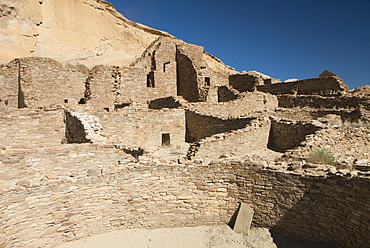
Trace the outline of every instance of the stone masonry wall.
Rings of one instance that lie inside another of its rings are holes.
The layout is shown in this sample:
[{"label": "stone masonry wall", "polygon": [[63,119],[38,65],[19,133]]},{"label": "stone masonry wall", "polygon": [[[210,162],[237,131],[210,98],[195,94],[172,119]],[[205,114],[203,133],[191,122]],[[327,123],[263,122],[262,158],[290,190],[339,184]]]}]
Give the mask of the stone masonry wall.
[{"label": "stone masonry wall", "polygon": [[210,137],[208,137],[199,141],[194,145],[190,146],[196,148],[189,151],[188,156],[192,159],[209,159],[211,160],[227,154],[240,157],[246,156],[262,150],[267,149],[268,139],[269,141],[270,122],[259,122],[245,128],[220,134],[216,134]]},{"label": "stone masonry wall", "polygon": [[305,108],[303,107],[310,108],[314,108],[318,109],[322,108],[327,109],[354,109],[359,108],[359,98],[352,96],[330,97],[324,97],[316,95],[309,96],[299,95],[301,96],[285,95],[277,96],[279,104],[279,107],[288,108],[293,108],[298,107]]},{"label": "stone masonry wall", "polygon": [[321,129],[321,125],[317,122],[288,121],[272,119],[268,147],[271,149],[276,151],[283,152],[288,149],[291,149],[300,145],[305,140],[307,135],[315,133],[317,130]]},{"label": "stone masonry wall", "polygon": [[21,89],[24,94],[24,101],[26,106],[33,108],[47,108],[66,105],[76,105],[83,96],[85,87],[83,83],[86,75],[81,72],[74,72],[64,69],[60,63],[52,59],[46,58],[39,58],[34,57],[30,58],[23,58],[19,59],[20,65],[20,81]]},{"label": "stone masonry wall", "polygon": [[[183,164],[150,161],[134,162],[127,160],[119,150],[90,145],[66,145],[52,149],[41,149],[33,154],[26,153],[12,155],[20,161],[15,171],[11,166],[2,166],[0,173],[7,175],[0,182],[0,207],[1,211],[0,244],[4,247],[54,247],[62,243],[101,233],[128,228],[154,228],[211,225],[229,222],[240,201],[249,204],[254,211],[253,226],[267,227],[304,240],[312,240],[340,247],[367,247],[369,240],[370,216],[368,212],[370,205],[370,179],[361,177],[347,177],[342,175],[306,176],[293,172],[272,170],[248,162],[232,161],[214,161],[209,164],[187,162]],[[0,153],[4,157],[11,155]]]},{"label": "stone masonry wall", "polygon": [[260,92],[250,92],[241,94],[240,98],[232,101],[227,102],[213,103],[204,102],[190,103],[186,104],[187,108],[194,111],[207,115],[224,118],[235,118],[243,116],[250,117],[254,117],[260,115],[265,112],[273,111],[277,108],[278,104],[277,98],[273,95]]},{"label": "stone masonry wall", "polygon": [[18,67],[16,62],[14,60],[13,62],[6,65],[0,65],[0,111],[4,111],[18,108],[18,71],[19,67]]},{"label": "stone masonry wall", "polygon": [[229,76],[229,83],[232,87],[240,92],[254,91],[258,85],[262,85],[265,81],[260,77],[246,73],[244,74],[234,74]]},{"label": "stone masonry wall", "polygon": [[59,145],[61,144],[65,137],[65,125],[63,121],[64,114],[62,109],[44,110],[32,110],[34,111],[19,109],[21,110],[14,110],[11,114],[7,113],[0,113],[0,148],[25,149],[31,149],[37,147],[45,147]]},{"label": "stone masonry wall", "polygon": [[209,137],[215,134],[227,132],[233,130],[244,128],[251,122],[252,118],[220,118],[202,114],[198,112],[194,112],[186,110],[185,114],[186,118],[186,142],[194,142],[204,138]]},{"label": "stone masonry wall", "polygon": [[342,80],[337,77],[327,77],[323,78],[315,78],[300,80],[292,82],[271,84],[265,85],[261,85],[257,86],[257,90],[260,91],[273,94],[275,95],[284,94],[313,95],[330,96],[339,96],[344,95],[348,93],[348,86],[344,84]]},{"label": "stone masonry wall", "polygon": [[99,117],[103,130],[104,136],[108,138],[113,144],[123,147],[140,147],[144,149],[155,149],[162,146],[162,134],[169,134],[170,142],[172,147],[181,146],[181,147],[186,146],[185,139],[185,114],[183,109],[140,110],[140,111],[122,109],[120,111],[111,113],[105,112],[96,112],[91,114],[98,117]]}]

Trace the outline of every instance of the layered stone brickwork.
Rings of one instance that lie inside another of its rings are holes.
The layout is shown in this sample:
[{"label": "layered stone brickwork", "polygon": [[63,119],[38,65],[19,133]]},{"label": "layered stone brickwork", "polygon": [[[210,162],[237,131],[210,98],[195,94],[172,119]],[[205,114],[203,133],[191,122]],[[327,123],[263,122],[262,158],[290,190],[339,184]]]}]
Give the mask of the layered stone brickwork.
[{"label": "layered stone brickwork", "polygon": [[84,238],[91,235],[127,228],[148,228],[208,225],[229,222],[240,201],[247,203],[254,211],[253,226],[269,227],[286,234],[306,240],[313,240],[341,247],[368,247],[370,218],[368,212],[370,187],[369,178],[346,176],[340,173],[332,174],[322,171],[320,176],[311,176],[288,171],[265,168],[249,162],[233,161],[214,161],[208,165],[201,162],[180,164],[163,161],[149,161],[131,162],[118,150],[88,145],[68,145],[45,150],[40,149],[35,153],[12,154],[7,150],[2,150],[3,159],[11,156],[19,160],[18,168],[15,172],[10,166],[3,166],[1,172],[8,176],[0,182],[0,207],[2,211],[2,222],[0,236],[0,245],[7,247],[54,247],[61,243]]},{"label": "layered stone brickwork", "polygon": [[314,133],[322,128],[322,123],[315,121],[308,122],[296,121],[289,121],[272,118],[271,123],[271,127],[270,131],[268,147],[273,150],[280,151],[278,152],[283,152],[288,149],[291,149],[300,145],[305,140],[307,135]]},{"label": "layered stone brickwork", "polygon": [[201,139],[212,136],[214,134],[227,132],[233,130],[244,128],[250,123],[253,118],[223,118],[206,115],[188,110],[187,109],[185,113],[186,119],[186,142],[194,142]]},{"label": "layered stone brickwork", "polygon": [[64,116],[63,109],[35,110],[32,111],[24,109],[20,110],[15,110],[11,113],[0,113],[0,141],[1,139],[0,147],[10,149],[29,149],[52,146],[60,145],[63,141],[65,137],[65,125],[63,121]]},{"label": "layered stone brickwork", "polygon": [[254,91],[256,89],[258,85],[263,85],[264,81],[261,77],[247,73],[242,73],[240,74],[234,74],[229,76],[229,83],[232,87],[240,92]]},{"label": "layered stone brickwork", "polygon": [[239,98],[235,100],[226,102],[214,103],[205,102],[189,103],[185,105],[186,108],[192,111],[216,117],[226,118],[249,117],[254,117],[259,116],[263,114],[270,113],[276,109],[278,105],[277,98],[273,95],[260,92],[250,92],[241,94]]},{"label": "layered stone brickwork", "polygon": [[[141,110],[123,110],[111,113],[105,112],[95,112],[91,115],[98,117],[103,128],[104,135],[114,144],[120,147],[139,147],[145,150],[149,149],[152,150],[164,146],[169,146],[182,148],[187,146],[185,142],[185,112],[183,109]],[[164,141],[169,140],[169,144]]]},{"label": "layered stone brickwork", "polygon": [[297,96],[291,95],[279,95],[277,96],[279,104],[279,107],[288,108],[300,108],[333,109],[354,109],[359,108],[359,97],[350,96],[330,97],[325,97],[317,95],[301,95]]},{"label": "layered stone brickwork", "polygon": [[287,156],[295,158],[309,158],[316,149],[324,149],[333,154],[335,163],[344,168],[352,169],[356,160],[360,160],[365,159],[370,161],[370,154],[369,150],[370,142],[370,127],[342,126],[336,126],[331,128],[327,127],[307,136],[301,146],[287,152]]},{"label": "layered stone brickwork", "polygon": [[106,144],[110,143],[107,137],[104,136],[103,127],[101,126],[99,118],[96,117],[83,112],[65,110],[65,117],[64,121],[66,126],[66,139],[67,143],[85,143]]},{"label": "layered stone brickwork", "polygon": [[292,82],[286,82],[282,83],[270,84],[261,85],[257,86],[257,90],[264,92],[269,93],[276,95],[285,94],[311,95],[332,96],[339,96],[344,95],[348,93],[348,86],[344,84],[340,78],[336,77],[325,77],[323,78],[315,78],[300,80]]},{"label": "layered stone brickwork", "polygon": [[0,65],[0,85],[1,89],[0,94],[0,111],[5,111],[18,108],[18,96],[19,88],[18,75],[19,65],[18,67],[14,60],[13,62],[5,65]]},{"label": "layered stone brickwork", "polygon": [[226,102],[237,99],[240,93],[236,90],[229,86],[222,86],[218,87],[218,102]]},{"label": "layered stone brickwork", "polygon": [[245,128],[220,134],[216,134],[201,140],[191,145],[187,156],[192,159],[201,159],[210,160],[224,156],[243,157],[254,154],[262,153],[262,151],[267,150],[268,140],[269,142],[270,122],[268,121],[266,122],[257,122]]},{"label": "layered stone brickwork", "polygon": [[[26,106],[33,108],[48,108],[54,106],[61,106],[65,105],[70,106],[76,105],[83,96],[84,92],[84,85],[83,83],[86,76],[82,73],[69,71],[63,68],[63,66],[58,62],[52,59],[46,58],[23,58],[16,61],[21,64],[19,73],[21,90],[24,94],[24,101]],[[18,82],[12,82],[13,84]]]}]

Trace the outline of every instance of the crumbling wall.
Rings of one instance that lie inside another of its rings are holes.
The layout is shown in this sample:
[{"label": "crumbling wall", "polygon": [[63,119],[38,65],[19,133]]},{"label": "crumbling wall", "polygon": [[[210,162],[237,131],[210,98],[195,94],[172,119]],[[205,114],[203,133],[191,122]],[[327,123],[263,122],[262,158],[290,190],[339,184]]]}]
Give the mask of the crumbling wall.
[{"label": "crumbling wall", "polygon": [[294,149],[288,151],[286,155],[294,158],[299,157],[304,157],[308,158],[318,149],[324,149],[334,155],[335,162],[336,162],[344,168],[352,169],[355,161],[365,159],[370,161],[370,155],[369,151],[370,141],[370,127],[352,126],[337,126],[334,128],[325,128],[307,136],[304,141],[303,145]]},{"label": "crumbling wall", "polygon": [[321,129],[321,125],[317,122],[288,121],[282,120],[272,119],[271,122],[270,136],[269,137],[268,148],[276,151],[283,152],[288,149],[291,149],[300,145],[305,140],[307,135],[315,133],[317,130]]},{"label": "crumbling wall", "polygon": [[240,93],[236,90],[228,86],[219,86],[217,92],[218,98],[218,102],[226,102],[234,100],[238,98],[239,94]]},{"label": "crumbling wall", "polygon": [[273,95],[260,92],[248,92],[240,95],[239,99],[233,100],[234,101],[216,103],[216,104],[205,102],[189,103],[186,105],[188,109],[201,113],[205,115],[215,116],[223,118],[235,118],[243,116],[244,117],[255,117],[263,114],[266,112],[273,111],[277,108],[278,104],[277,98]]},{"label": "crumbling wall", "polygon": [[254,154],[267,149],[268,139],[269,141],[270,121],[266,122],[258,122],[251,125],[245,128],[234,131],[214,135],[201,140],[190,146],[190,149],[188,153],[188,158],[195,159],[211,159],[218,158],[225,155],[242,157],[249,155]]},{"label": "crumbling wall", "polygon": [[179,108],[181,105],[180,101],[176,98],[172,96],[169,97],[156,99],[149,102],[149,108],[152,109],[170,108]]},{"label": "crumbling wall", "polygon": [[303,108],[330,109],[354,109],[359,108],[359,98],[354,96],[346,96],[330,97],[326,97],[315,95],[310,96],[302,95],[298,96],[290,95],[279,95],[277,96],[279,104],[279,107],[288,108],[294,108],[298,107]]},{"label": "crumbling wall", "polygon": [[194,112],[186,110],[185,114],[186,118],[186,142],[194,142],[204,138],[209,137],[215,134],[227,132],[233,130],[244,128],[251,122],[251,118],[236,118],[224,119],[212,116],[204,115],[198,112]]},{"label": "crumbling wall", "polygon": [[344,84],[342,80],[337,77],[327,77],[323,78],[315,78],[300,80],[292,82],[280,83],[266,85],[261,85],[257,86],[257,90],[268,93],[270,93],[275,95],[284,94],[313,95],[330,96],[339,96],[344,95],[348,93],[348,86]]},{"label": "crumbling wall", "polygon": [[261,77],[247,73],[243,73],[241,74],[234,74],[229,76],[229,83],[232,87],[240,92],[254,91],[256,89],[258,85],[263,85],[264,81]]},{"label": "crumbling wall", "polygon": [[99,118],[85,113],[69,110],[65,110],[65,117],[64,121],[66,125],[66,137],[67,143],[86,143],[105,144],[109,143],[108,138],[104,137],[102,125],[101,127],[100,123]]}]

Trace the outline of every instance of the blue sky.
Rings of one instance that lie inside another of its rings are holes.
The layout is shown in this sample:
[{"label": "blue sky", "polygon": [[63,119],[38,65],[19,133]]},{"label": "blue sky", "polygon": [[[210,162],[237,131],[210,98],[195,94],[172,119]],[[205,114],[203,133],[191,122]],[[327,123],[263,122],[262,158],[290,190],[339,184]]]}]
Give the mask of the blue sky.
[{"label": "blue sky", "polygon": [[275,78],[283,80],[290,78],[304,79],[317,77],[324,70],[328,70],[340,76],[351,89],[370,83],[370,0],[232,0],[226,1],[218,0],[189,0],[185,1],[167,0],[109,0],[119,12],[129,19],[169,33],[186,42],[204,46],[206,51],[221,59],[224,63],[234,68],[238,71],[251,70],[256,70]]}]

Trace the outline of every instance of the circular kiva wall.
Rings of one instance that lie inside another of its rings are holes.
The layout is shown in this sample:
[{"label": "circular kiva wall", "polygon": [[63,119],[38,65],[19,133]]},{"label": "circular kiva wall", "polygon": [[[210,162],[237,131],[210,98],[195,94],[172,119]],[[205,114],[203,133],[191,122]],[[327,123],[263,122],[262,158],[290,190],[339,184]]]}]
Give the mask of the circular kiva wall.
[{"label": "circular kiva wall", "polygon": [[[250,163],[233,161],[215,161],[208,165],[197,164],[189,161],[185,164],[171,164],[166,161],[130,163],[122,162],[106,164],[97,161],[92,154],[99,155],[89,151],[84,159],[85,164],[74,167],[60,159],[57,169],[40,179],[14,179],[1,184],[1,204],[0,247],[54,247],[62,243],[101,233],[130,228],[151,228],[212,225],[229,222],[237,209],[240,201],[246,202],[254,211],[253,225],[270,228],[297,238],[330,244],[339,247],[367,247],[370,242],[370,216],[369,211],[370,180],[366,178],[337,176],[304,176],[292,173],[269,170]],[[56,153],[66,152],[61,150]]]}]

